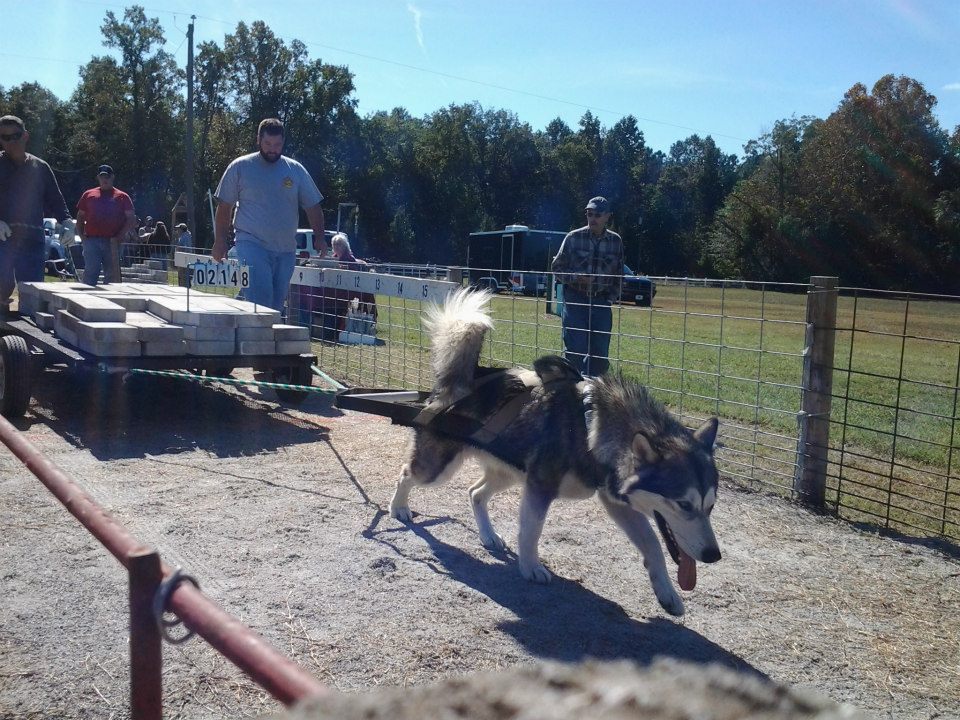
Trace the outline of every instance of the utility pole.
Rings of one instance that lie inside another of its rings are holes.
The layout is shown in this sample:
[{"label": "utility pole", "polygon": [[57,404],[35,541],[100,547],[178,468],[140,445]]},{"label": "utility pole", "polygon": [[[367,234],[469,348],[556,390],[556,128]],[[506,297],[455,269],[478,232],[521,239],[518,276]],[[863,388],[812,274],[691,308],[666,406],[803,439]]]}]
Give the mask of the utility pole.
[{"label": "utility pole", "polygon": [[186,153],[185,162],[185,197],[188,229],[194,239],[194,245],[197,245],[196,236],[194,198],[194,135],[193,131],[194,103],[194,22],[197,17],[193,14],[187,32],[188,48],[187,73],[187,97],[185,149]]}]

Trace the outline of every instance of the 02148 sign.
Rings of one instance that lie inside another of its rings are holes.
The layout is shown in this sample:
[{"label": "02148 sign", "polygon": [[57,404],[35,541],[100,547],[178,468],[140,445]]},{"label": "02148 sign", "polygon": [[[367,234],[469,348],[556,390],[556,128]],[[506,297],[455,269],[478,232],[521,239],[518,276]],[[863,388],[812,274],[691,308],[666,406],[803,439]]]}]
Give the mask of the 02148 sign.
[{"label": "02148 sign", "polygon": [[250,268],[246,265],[241,265],[236,262],[223,261],[219,262],[198,262],[189,266],[193,271],[192,285],[199,287],[225,287],[248,288],[250,283]]}]

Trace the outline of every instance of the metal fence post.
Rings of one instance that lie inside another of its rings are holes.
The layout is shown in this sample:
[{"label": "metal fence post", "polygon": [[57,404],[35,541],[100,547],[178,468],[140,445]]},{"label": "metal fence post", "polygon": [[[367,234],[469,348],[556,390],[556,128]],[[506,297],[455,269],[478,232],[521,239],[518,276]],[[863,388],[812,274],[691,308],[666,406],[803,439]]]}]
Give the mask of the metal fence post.
[{"label": "metal fence post", "polygon": [[837,277],[815,276],[810,278],[806,307],[807,336],[809,341],[805,351],[800,437],[800,460],[793,488],[801,501],[813,507],[822,507],[825,501],[826,475],[828,460],[837,310]]},{"label": "metal fence post", "polygon": [[153,601],[162,579],[162,569],[159,556],[155,550],[143,549],[131,553],[128,557],[130,632],[130,691],[132,720],[162,720],[162,653],[160,632],[153,614]]}]

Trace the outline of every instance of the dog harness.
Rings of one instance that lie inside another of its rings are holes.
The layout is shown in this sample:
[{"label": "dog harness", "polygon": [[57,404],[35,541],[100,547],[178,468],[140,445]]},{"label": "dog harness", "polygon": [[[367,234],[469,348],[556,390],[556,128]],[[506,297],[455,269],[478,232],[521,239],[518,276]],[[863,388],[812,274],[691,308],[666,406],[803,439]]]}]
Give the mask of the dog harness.
[{"label": "dog harness", "polygon": [[578,371],[564,359],[557,357],[547,357],[536,361],[534,370],[485,368],[477,367],[474,383],[469,394],[449,405],[437,407],[429,404],[411,421],[413,426],[432,430],[481,447],[491,443],[518,417],[525,407],[548,390],[552,384],[560,382],[579,382],[582,378]]}]

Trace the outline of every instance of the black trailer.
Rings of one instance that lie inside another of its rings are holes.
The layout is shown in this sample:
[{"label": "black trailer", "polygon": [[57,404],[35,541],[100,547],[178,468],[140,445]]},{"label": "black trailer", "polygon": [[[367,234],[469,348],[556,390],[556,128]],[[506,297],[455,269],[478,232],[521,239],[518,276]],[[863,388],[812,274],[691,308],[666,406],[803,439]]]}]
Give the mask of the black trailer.
[{"label": "black trailer", "polygon": [[[49,332],[38,327],[32,319],[25,317],[12,317],[0,321],[0,414],[11,419],[23,416],[28,408],[35,378],[41,377],[39,370],[53,366],[96,369],[111,377],[117,378],[132,370],[182,370],[197,374],[205,373],[213,377],[222,377],[240,367],[270,372],[274,381],[295,386],[311,386],[313,377],[312,367],[317,361],[316,356],[308,353],[294,355],[152,356],[118,357],[100,357],[70,346]],[[291,404],[302,402],[310,392],[304,390],[277,388],[278,399]]]},{"label": "black trailer", "polygon": [[551,295],[549,279],[552,261],[556,255],[565,236],[564,232],[535,230],[523,225],[510,225],[502,230],[471,233],[469,237],[467,265],[469,269],[469,283],[475,286],[495,289],[519,291],[526,295]]}]

